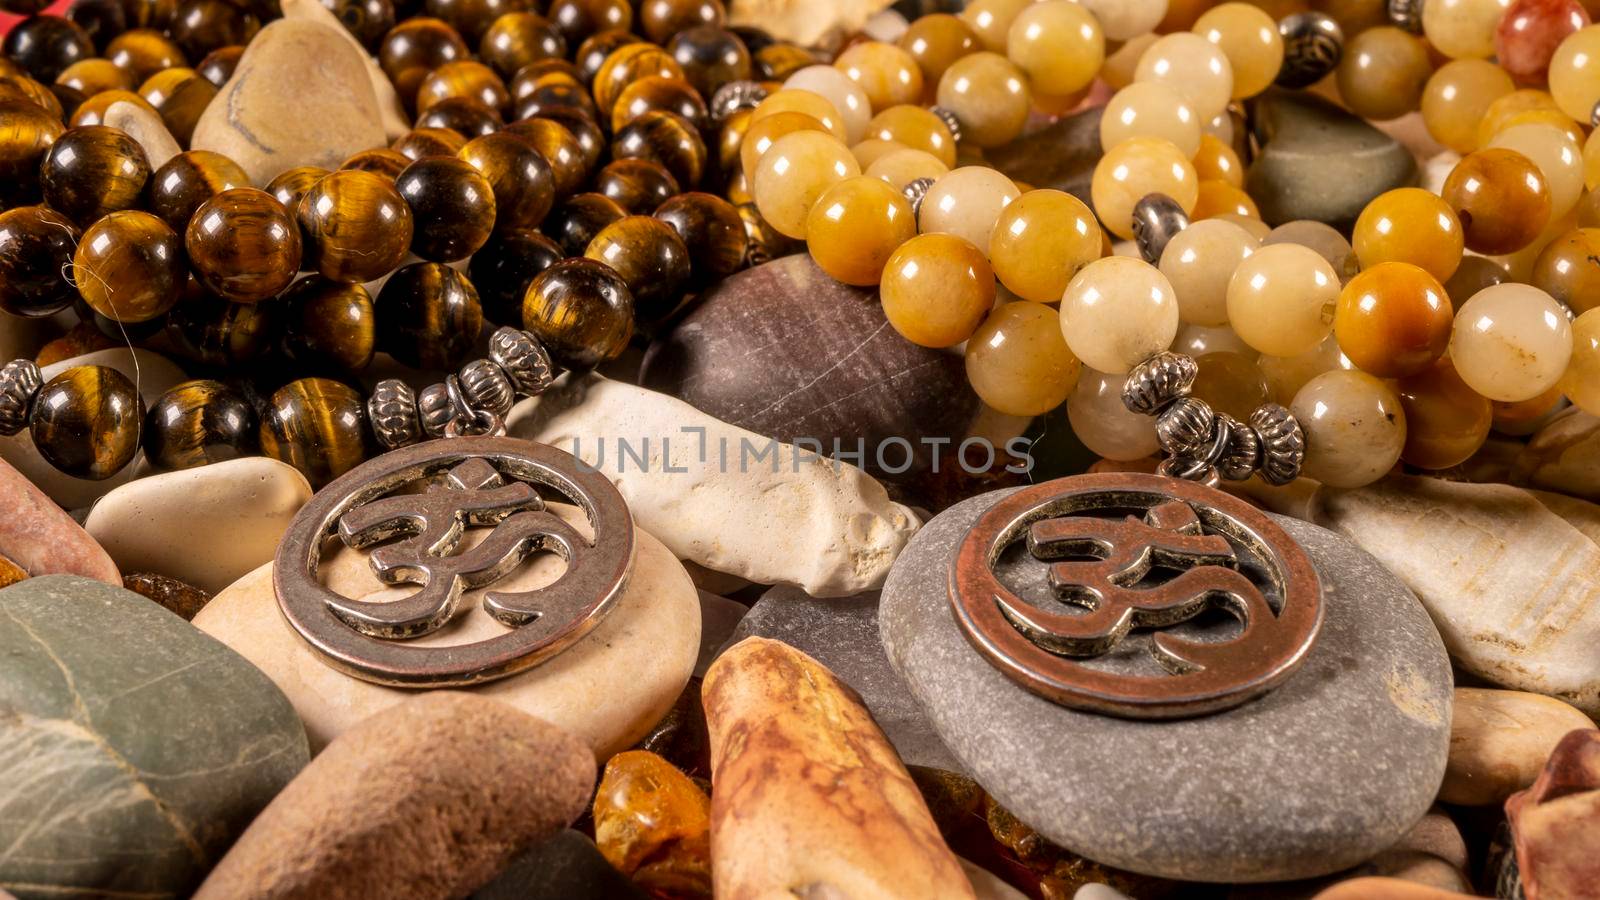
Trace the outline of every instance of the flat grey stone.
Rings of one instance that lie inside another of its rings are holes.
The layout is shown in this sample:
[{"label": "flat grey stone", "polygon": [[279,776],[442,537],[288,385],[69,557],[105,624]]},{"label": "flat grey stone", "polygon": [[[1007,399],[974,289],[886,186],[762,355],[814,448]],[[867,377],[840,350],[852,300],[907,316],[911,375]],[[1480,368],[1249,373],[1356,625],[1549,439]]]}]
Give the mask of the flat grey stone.
[{"label": "flat grey stone", "polygon": [[882,594],[882,635],[888,654],[950,748],[994,799],[1051,841],[1104,864],[1163,877],[1192,881],[1255,882],[1311,877],[1350,868],[1396,843],[1426,813],[1442,779],[1449,739],[1452,679],[1441,638],[1415,597],[1371,556],[1336,534],[1300,521],[1274,517],[1308,551],[1322,578],[1326,598],[1323,628],[1301,669],[1275,691],[1233,710],[1188,720],[1143,722],[1079,712],[1055,704],[1014,684],[970,647],[949,610],[946,588],[948,559],[958,541],[985,510],[1008,492],[999,490],[964,501],[930,521],[899,556]]},{"label": "flat grey stone", "polygon": [[766,591],[739,625],[728,642],[729,646],[752,635],[782,641],[813,657],[860,694],[869,711],[906,764],[962,773],[967,771],[946,746],[889,661],[879,637],[878,592],[872,591],[845,598],[815,599],[793,586],[779,586]]},{"label": "flat grey stone", "polygon": [[703,677],[706,670],[727,643],[739,623],[747,614],[750,608],[738,602],[704,590],[698,590],[701,613],[701,647],[694,671],[694,677]]},{"label": "flat grey stone", "polygon": [[0,591],[0,841],[0,888],[21,898],[79,896],[158,898],[188,896],[250,821],[309,760],[306,734],[290,703],[265,675],[231,650],[157,604],[128,590],[78,576],[47,576],[26,580]]}]

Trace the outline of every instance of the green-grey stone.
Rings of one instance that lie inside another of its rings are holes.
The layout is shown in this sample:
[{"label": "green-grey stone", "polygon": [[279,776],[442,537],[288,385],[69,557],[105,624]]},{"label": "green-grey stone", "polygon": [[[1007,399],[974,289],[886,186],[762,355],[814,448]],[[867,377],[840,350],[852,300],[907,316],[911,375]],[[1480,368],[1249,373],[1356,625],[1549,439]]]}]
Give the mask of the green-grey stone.
[{"label": "green-grey stone", "polygon": [[20,898],[113,897],[153,899],[187,896],[250,821],[309,760],[305,731],[289,702],[267,677],[236,653],[148,599],[122,588],[73,575],[32,578],[0,591],[0,887]]}]

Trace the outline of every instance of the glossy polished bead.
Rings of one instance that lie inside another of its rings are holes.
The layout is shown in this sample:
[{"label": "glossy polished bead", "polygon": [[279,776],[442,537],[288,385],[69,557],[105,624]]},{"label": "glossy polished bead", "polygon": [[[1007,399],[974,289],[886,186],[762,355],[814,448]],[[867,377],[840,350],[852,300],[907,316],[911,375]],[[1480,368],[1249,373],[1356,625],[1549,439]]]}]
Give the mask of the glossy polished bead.
[{"label": "glossy polished bead", "polygon": [[195,70],[204,78],[220,89],[232,77],[243,54],[244,46],[232,46],[218,49],[209,54],[195,66]]},{"label": "glossy polished bead", "polygon": [[1513,125],[1537,122],[1552,124],[1567,130],[1575,140],[1582,139],[1581,131],[1573,120],[1557,106],[1553,98],[1545,90],[1523,89],[1511,92],[1493,101],[1478,122],[1476,135],[1479,147],[1485,146],[1503,130]]},{"label": "glossy polished bead", "polygon": [[1572,331],[1565,309],[1546,293],[1530,285],[1507,283],[1490,287],[1473,296],[1457,313],[1450,342],[1450,353],[1458,374],[1476,391],[1494,401],[1515,402],[1530,399],[1553,387],[1562,376],[1572,352]]},{"label": "glossy polished bead", "polygon": [[949,347],[968,339],[987,316],[994,302],[995,283],[992,271],[984,253],[970,242],[950,233],[921,234],[900,245],[886,263],[880,285],[880,296],[887,321],[906,339],[926,347]]},{"label": "glossy polished bead", "polygon": [[495,69],[502,78],[509,78],[524,66],[544,59],[565,57],[566,43],[558,30],[544,17],[528,11],[509,11],[494,19],[483,34],[479,46],[480,59]]},{"label": "glossy polished bead", "polygon": [[465,258],[482,246],[492,232],[497,212],[495,196],[489,181],[473,166],[457,158],[433,157],[412,162],[397,178],[394,186],[411,210],[413,223],[411,251],[427,261],[446,262]]},{"label": "glossy polished bead", "polygon": [[490,323],[521,326],[523,295],[534,277],[566,256],[554,241],[531,229],[511,229],[497,232],[471,260],[470,278],[478,293],[484,316]]},{"label": "glossy polished bead", "polygon": [[1400,380],[1397,390],[1407,423],[1407,438],[1400,457],[1408,464],[1426,469],[1445,469],[1466,461],[1485,443],[1493,421],[1492,403],[1471,389],[1459,376],[1448,358],[1442,358],[1421,371]]},{"label": "glossy polished bead", "polygon": [[159,31],[151,28],[140,28],[125,32],[112,39],[105,48],[103,55],[114,63],[132,72],[137,82],[142,83],[148,78],[165,69],[187,65],[187,59],[181,48]]},{"label": "glossy polished bead", "polygon": [[133,382],[116,370],[102,366],[77,366],[64,371],[45,382],[34,399],[28,431],[39,454],[61,472],[76,478],[99,481],[113,476],[132,460],[138,450],[145,406]]},{"label": "glossy polished bead", "polygon": [[826,99],[839,114],[846,142],[853,145],[859,143],[866,135],[867,126],[873,115],[874,106],[867,93],[840,68],[830,65],[816,65],[803,68],[791,75],[784,83],[784,89],[809,91]]},{"label": "glossy polished bead", "polygon": [[754,199],[762,215],[782,234],[799,239],[805,238],[807,217],[813,204],[832,185],[846,178],[860,174],[859,164],[843,143],[830,135],[813,131],[798,131],[782,136],[763,154],[751,179]]},{"label": "glossy polished bead", "polygon": [[182,238],[157,217],[140,211],[126,210],[107,215],[86,229],[73,259],[72,279],[86,303],[96,312],[115,320],[134,323],[152,320],[176,305],[188,275]]},{"label": "glossy polished bead", "polygon": [[416,106],[419,113],[424,112],[433,104],[448,98],[461,97],[472,99],[494,110],[502,110],[509,105],[510,95],[498,74],[484,64],[463,58],[442,64],[423,79],[416,93]]},{"label": "glossy polished bead", "polygon": [[315,490],[361,463],[368,456],[369,442],[361,397],[355,390],[339,382],[323,378],[302,378],[286,385],[273,394],[259,426],[259,441],[263,455],[291,465],[303,474]]},{"label": "glossy polished bead", "polygon": [[255,411],[243,394],[219,381],[202,379],[182,382],[163,393],[150,408],[144,424],[143,445],[148,460],[159,469],[180,470],[255,455],[258,450],[259,427]]},{"label": "glossy polished bead", "polygon": [[1296,244],[1275,244],[1262,247],[1238,265],[1229,283],[1226,302],[1229,322],[1242,339],[1256,350],[1273,356],[1295,356],[1316,347],[1331,332],[1341,284],[1330,264],[1316,251]]},{"label": "glossy polished bead", "polygon": [[918,225],[921,232],[947,232],[961,237],[976,246],[987,248],[997,221],[1003,209],[1022,194],[1015,184],[1003,174],[994,169],[980,166],[968,166],[956,169],[938,178],[924,195],[918,211]]},{"label": "glossy polished bead", "polygon": [[413,223],[411,210],[392,183],[381,176],[366,171],[340,170],[314,182],[295,206],[297,220],[305,241],[304,266],[333,281],[361,283],[374,280],[393,270],[403,259],[411,242]]},{"label": "glossy polished bead", "polygon": [[1572,324],[1573,347],[1567,368],[1557,386],[1573,404],[1591,415],[1600,415],[1600,308],[1595,308],[1577,317]]},{"label": "glossy polished bead", "polygon": [[152,171],[141,146],[121,130],[104,126],[86,126],[67,130],[55,141],[43,159],[39,176],[43,196],[47,204],[83,227],[110,212],[136,207]]},{"label": "glossy polished bead", "polygon": [[1121,375],[1153,354],[1169,347],[1176,334],[1179,320],[1175,291],[1160,270],[1140,260],[1123,257],[1107,257],[1086,265],[1070,282],[1061,301],[1060,323],[1069,348],[1084,364],[1098,371]]},{"label": "glossy polished bead", "polygon": [[[923,178],[936,180],[950,170],[942,161],[926,152],[913,149],[891,149],[866,167],[864,174],[883,180],[897,190],[903,191],[911,183]],[[901,145],[890,145],[897,148]]]},{"label": "glossy polished bead", "polygon": [[705,98],[709,98],[723,85],[750,79],[752,70],[751,56],[744,42],[732,32],[719,26],[701,25],[680,31],[672,37],[666,48],[683,70],[688,81]]},{"label": "glossy polished bead", "polygon": [[601,114],[588,91],[582,86],[564,82],[548,82],[538,86],[514,104],[514,118],[527,118],[542,117],[558,112],[580,115],[586,118],[598,120]]},{"label": "glossy polished bead", "polygon": [[1511,253],[1526,246],[1543,231],[1550,218],[1551,201],[1549,189],[1539,168],[1523,154],[1507,149],[1484,149],[1463,157],[1446,179],[1441,196],[1454,212],[1462,227],[1466,247],[1480,253],[1499,255]]},{"label": "glossy polished bead", "polygon": [[649,111],[627,123],[618,130],[612,143],[612,157],[619,159],[641,159],[656,163],[666,169],[680,186],[692,188],[699,184],[707,163],[707,150],[697,128],[687,120],[673,112]]},{"label": "glossy polished bead", "polygon": [[1537,85],[1545,83],[1551,59],[1560,43],[1569,35],[1590,24],[1590,16],[1579,0],[1512,0],[1494,33],[1494,54],[1498,63],[1521,83]]},{"label": "glossy polished bead", "polygon": [[1353,113],[1372,120],[1394,119],[1418,109],[1429,77],[1434,73],[1425,43],[1419,38],[1391,25],[1362,31],[1350,41],[1336,71],[1340,97]]},{"label": "glossy polished bead", "polygon": [[819,120],[805,113],[787,111],[766,116],[758,121],[751,121],[738,150],[741,169],[746,173],[753,173],[762,157],[780,137],[799,131],[812,131],[828,133],[826,126]]},{"label": "glossy polished bead", "polygon": [[377,298],[379,345],[403,364],[417,368],[453,369],[463,361],[476,342],[483,323],[482,309],[475,288],[465,275],[442,263],[424,262],[402,266],[386,281]]},{"label": "glossy polished bead", "polygon": [[32,16],[14,24],[5,36],[0,52],[7,59],[20,66],[36,79],[48,85],[73,63],[94,56],[95,47],[86,30],[66,17],[40,14]]},{"label": "glossy polished bead", "polygon": [[902,194],[881,180],[863,174],[841,180],[823,193],[809,212],[805,238],[813,259],[829,275],[842,282],[863,286],[877,284],[890,255],[902,244],[918,233],[910,204]]},{"label": "glossy polished bead", "polygon": [[649,76],[658,76],[686,81],[684,72],[672,56],[659,46],[647,43],[625,44],[612,52],[601,65],[593,80],[593,99],[598,110],[608,117],[625,89],[634,82]]},{"label": "glossy polished bead", "polygon": [[924,88],[922,71],[912,56],[896,45],[879,41],[861,41],[848,46],[835,61],[834,66],[865,93],[873,110],[881,110],[895,105],[916,103],[921,100]]},{"label": "glossy polished bead", "polygon": [[646,0],[639,7],[639,24],[646,37],[658,44],[666,44],[673,36],[687,29],[704,26],[719,27],[726,23],[726,11],[721,0]]},{"label": "glossy polished bead", "polygon": [[244,304],[227,301],[206,292],[192,279],[181,300],[168,314],[166,336],[171,339],[176,355],[211,366],[227,366],[253,362],[278,348],[282,328],[282,305],[275,302]]},{"label": "glossy polished bead", "polygon": [[625,125],[652,111],[672,113],[683,119],[698,132],[710,125],[710,114],[703,97],[685,80],[677,77],[647,76],[631,83],[622,91],[610,114],[612,132],[620,131]]},{"label": "glossy polished bead", "polygon": [[548,17],[562,33],[569,46],[577,46],[591,35],[615,29],[625,32],[633,25],[633,8],[627,0],[555,0],[550,5],[547,12]]},{"label": "glossy polished bead", "polygon": [[456,155],[465,144],[467,139],[464,135],[453,130],[440,128],[416,128],[402,135],[391,145],[391,149],[413,161],[428,157],[447,157]]},{"label": "glossy polished bead", "polygon": [[1407,421],[1398,397],[1386,383],[1373,376],[1360,371],[1333,370],[1312,378],[1296,395],[1290,407],[1306,436],[1305,475],[1333,488],[1354,488],[1369,484],[1388,473],[1399,459],[1407,438]]},{"label": "glossy polished bead", "polygon": [[570,258],[555,264],[535,278],[528,288],[523,301],[523,327],[534,334],[556,362],[568,369],[585,371],[622,353],[632,336],[634,315],[633,299],[621,277],[606,265],[587,258]]},{"label": "glossy polished bead", "polygon": [[78,293],[68,275],[80,237],[79,229],[67,218],[46,206],[24,206],[0,212],[0,310],[13,315],[33,317],[47,316],[66,308],[77,298]]},{"label": "glossy polished bead", "polygon": [[1021,301],[999,305],[968,340],[965,352],[965,367],[970,385],[987,406],[1010,416],[1039,416],[1063,404],[1077,383],[1081,366],[1064,341],[1056,311],[1040,303]]},{"label": "glossy polished bead", "polygon": [[1505,282],[1509,276],[1505,268],[1490,258],[1478,256],[1468,255],[1463,257],[1461,264],[1449,280],[1444,283],[1454,308],[1458,310],[1465,302],[1482,289]]},{"label": "glossy polished bead", "polygon": [[1428,80],[1421,101],[1421,110],[1426,128],[1436,140],[1458,153],[1468,153],[1479,147],[1478,129],[1492,103],[1514,91],[1514,82],[1506,71],[1492,62],[1480,59],[1453,60],[1438,69]]},{"label": "glossy polished bead", "polygon": [[585,250],[585,257],[605,264],[620,276],[633,298],[636,315],[640,323],[651,324],[661,321],[675,309],[682,297],[682,290],[690,275],[691,265],[687,247],[671,226],[653,217],[635,215],[625,217],[607,226],[597,234]]},{"label": "glossy polished bead", "polygon": [[809,90],[783,89],[769,94],[755,109],[751,116],[750,127],[753,131],[764,118],[785,113],[799,113],[809,116],[822,124],[830,134],[841,141],[847,140],[849,136],[844,117],[828,98]]},{"label": "glossy polished bead", "polygon": [[369,172],[382,176],[391,182],[414,161],[408,157],[390,148],[373,148],[353,155],[341,164],[340,170],[360,171]]},{"label": "glossy polished bead", "polygon": [[687,248],[691,263],[691,286],[701,287],[731,274],[741,266],[747,249],[747,237],[743,222],[734,206],[721,198],[711,194],[699,192],[687,192],[670,199],[656,209],[654,216],[674,229]]},{"label": "glossy polished bead", "polygon": [[1361,370],[1380,377],[1407,377],[1428,368],[1448,347],[1454,312],[1443,286],[1429,272],[1405,262],[1381,262],[1355,276],[1341,291],[1335,315],[1335,335],[1344,354]]},{"label": "glossy polished bead", "polygon": [[[250,178],[235,162],[219,153],[203,150],[192,150],[177,154],[155,171],[149,179],[146,200],[147,209],[159,216],[176,231],[186,228],[194,213],[203,203],[226,190],[250,186]],[[269,192],[277,197],[269,184]]]},{"label": "glossy polished bead", "polygon": [[342,283],[314,275],[295,282],[284,294],[284,351],[289,358],[310,368],[335,372],[359,372],[371,362],[375,346],[375,320],[372,299],[363,285]]},{"label": "glossy polished bead", "polygon": [[1032,91],[1042,95],[1060,96],[1072,94],[1088,86],[1102,65],[1105,53],[1105,38],[1098,21],[1089,10],[1070,0],[1048,0],[1025,7],[1014,18],[1008,31],[1007,57],[1027,74]]},{"label": "glossy polished bead", "polygon": [[91,57],[74,63],[57,76],[55,83],[75,88],[88,96],[107,90],[117,89],[131,91],[137,87],[131,72],[101,57]]},{"label": "glossy polished bead", "polygon": [[957,154],[956,141],[943,120],[937,115],[919,106],[898,105],[879,112],[867,125],[866,137],[896,142],[908,148],[924,151],[939,159],[947,168],[956,165]]},{"label": "glossy polished bead", "polygon": [[663,166],[650,160],[634,158],[615,160],[605,166],[594,180],[594,190],[614,200],[620,207],[632,214],[648,214],[663,202],[681,191],[675,177]]},{"label": "glossy polished bead", "polygon": [[[642,43],[644,39],[625,29],[608,28],[589,35],[577,44],[572,57],[572,63],[576,76],[573,83],[584,85],[591,83],[606,59],[614,51],[628,44]],[[568,47],[574,46],[569,39]]]},{"label": "glossy polished bead", "polygon": [[1494,33],[1512,0],[1431,0],[1423,5],[1421,20],[1424,34],[1432,46],[1444,55],[1454,59],[1491,57],[1494,51]]},{"label": "glossy polished bead", "polygon": [[1180,149],[1169,141],[1152,138],[1137,137],[1123,141],[1105,154],[1095,166],[1091,184],[1091,195],[1094,207],[1103,225],[1114,234],[1125,239],[1133,238],[1133,209],[1142,198],[1152,193],[1164,194],[1176,201],[1186,214],[1192,212],[1199,197],[1198,178],[1193,166]]},{"label": "glossy polished bead", "polygon": [[190,263],[201,283],[219,296],[235,302],[252,303],[274,296],[292,281],[301,263],[300,231],[294,218],[269,194],[253,188],[231,188],[204,202],[196,211],[186,231],[185,242]]},{"label": "glossy polished bead", "polygon": [[428,73],[447,63],[468,58],[471,52],[460,34],[448,24],[436,18],[417,16],[401,22],[387,32],[379,47],[378,56],[379,64],[404,97],[407,85],[414,92]]},{"label": "glossy polished bead", "polygon": [[1508,127],[1499,132],[1486,146],[1493,148],[1508,149],[1521,153],[1536,165],[1543,176],[1550,198],[1550,221],[1554,223],[1574,208],[1585,190],[1581,146],[1558,127],[1542,123],[1526,123]]},{"label": "glossy polished bead", "polygon": [[417,129],[446,129],[469,139],[499,131],[503,126],[503,120],[499,112],[491,109],[474,99],[462,97],[453,97],[433,103],[426,112],[418,116],[414,124]]},{"label": "glossy polished bead", "polygon": [[72,127],[104,124],[105,115],[110,106],[117,102],[128,102],[153,116],[160,117],[151,105],[136,93],[119,90],[108,90],[89,97],[73,111],[68,121]]},{"label": "glossy polished bead", "polygon": [[1230,221],[1260,220],[1259,209],[1248,193],[1220,179],[1202,180],[1198,183],[1196,204],[1190,215],[1195,220],[1200,220],[1228,216]]},{"label": "glossy polished bead", "polygon": [[1545,246],[1534,264],[1530,284],[1548,294],[1578,315],[1600,307],[1600,236],[1600,228],[1588,227],[1566,232]]},{"label": "glossy polished bead", "polygon": [[1135,73],[1135,81],[1155,81],[1167,84],[1188,98],[1196,114],[1203,120],[1209,120],[1224,111],[1233,93],[1233,75],[1231,66],[1221,48],[1197,34],[1182,32],[1161,37],[1141,57]]},{"label": "glossy polished bead", "polygon": [[1588,123],[1596,104],[1600,102],[1600,38],[1600,26],[1590,25],[1566,37],[1552,56],[1548,71],[1548,81],[1551,95],[1562,111],[1575,120]]},{"label": "glossy polished bead", "polygon": [[1241,421],[1247,421],[1254,410],[1271,399],[1269,385],[1258,364],[1252,356],[1236,352],[1220,351],[1195,356],[1198,371],[1191,389],[1192,395],[1203,401],[1215,411],[1229,415]]},{"label": "glossy polished bead", "polygon": [[1227,295],[1230,281],[1237,268],[1259,248],[1260,242],[1240,226],[1224,220],[1212,219],[1193,223],[1169,240],[1159,260],[1160,271],[1167,277],[1176,295],[1180,321],[1207,326],[1220,326],[1228,321]]},{"label": "glossy polished bead", "polygon": [[1349,241],[1337,230],[1324,223],[1308,220],[1296,220],[1273,228],[1262,240],[1263,245],[1290,243],[1303,245],[1315,251],[1329,263],[1342,282],[1346,281],[1360,270],[1360,264]]},{"label": "glossy polished bead", "polygon": [[39,200],[39,173],[40,165],[50,147],[65,131],[61,121],[47,111],[31,103],[12,102],[0,104],[0,120],[5,124],[0,130],[0,198],[7,206]]},{"label": "glossy polished bead", "polygon": [[260,28],[260,19],[237,5],[220,0],[178,0],[171,22],[167,26],[168,34],[190,60],[200,60],[212,51],[226,46],[247,44]]},{"label": "glossy polished bead", "polygon": [[493,192],[495,217],[493,227],[497,230],[535,227],[542,222],[554,203],[554,180],[550,167],[531,143],[516,135],[498,133],[472,139],[459,151],[459,158],[473,167],[487,180]]},{"label": "glossy polished bead", "polygon": [[609,197],[593,192],[575,195],[555,210],[544,225],[545,232],[560,245],[565,256],[581,256],[590,241],[606,226],[628,214],[622,207]]},{"label": "glossy polished bead", "polygon": [[984,149],[999,147],[1012,141],[1020,134],[1026,122],[1032,101],[1026,75],[1010,60],[994,52],[978,52],[962,58],[951,65],[940,79],[936,96],[938,105],[951,111],[960,122],[963,138]]},{"label": "glossy polished bead", "polygon": [[994,273],[1005,287],[1022,298],[1040,303],[1058,303],[1074,274],[1101,256],[1102,234],[1089,208],[1071,194],[1054,190],[1035,190],[1022,194],[998,212],[988,245],[988,253]]},{"label": "glossy polished bead", "polygon": [[1149,417],[1129,411],[1121,398],[1125,378],[1124,374],[1108,374],[1086,369],[1080,373],[1067,405],[1069,423],[1075,436],[1092,452],[1107,459],[1125,461],[1144,459],[1156,453],[1159,447],[1156,431]]},{"label": "glossy polished bead", "polygon": [[1354,227],[1352,243],[1361,265],[1370,268],[1382,262],[1402,262],[1421,267],[1438,280],[1447,281],[1461,262],[1464,240],[1461,227],[1452,210],[1436,195],[1420,188],[1399,188],[1384,193],[1373,199],[1362,212]]},{"label": "glossy polished bead", "polygon": [[[565,198],[580,190],[587,177],[591,163],[583,146],[571,130],[555,120],[543,118],[514,122],[503,129],[528,141],[544,158],[551,171],[556,197]],[[603,149],[602,144],[596,148],[595,160]]]},{"label": "glossy polished bead", "polygon": [[[1271,400],[1285,406],[1290,404],[1301,387],[1318,375],[1336,369],[1351,369],[1355,368],[1343,356],[1334,337],[1330,334],[1321,344],[1306,353],[1285,357],[1262,355],[1257,358],[1257,363],[1269,386]],[[1254,353],[1254,349],[1244,345],[1247,352]]]},{"label": "glossy polished bead", "polygon": [[916,19],[898,39],[897,44],[910,54],[922,71],[925,85],[937,85],[944,72],[957,60],[977,50],[980,46],[976,35],[966,23],[956,16],[948,13],[933,13]]},{"label": "glossy polished bead", "polygon": [[1098,125],[1102,150],[1109,150],[1128,139],[1137,137],[1161,139],[1171,142],[1186,156],[1193,157],[1199,152],[1202,138],[1201,124],[1185,97],[1170,86],[1160,82],[1149,81],[1135,83],[1117,92],[1108,103]]},{"label": "glossy polished bead", "polygon": [[1233,97],[1237,99],[1256,95],[1271,85],[1281,69],[1284,56],[1284,44],[1276,22],[1258,6],[1240,2],[1228,2],[1206,11],[1197,18],[1191,29],[1221,49],[1229,61],[1233,76]]}]

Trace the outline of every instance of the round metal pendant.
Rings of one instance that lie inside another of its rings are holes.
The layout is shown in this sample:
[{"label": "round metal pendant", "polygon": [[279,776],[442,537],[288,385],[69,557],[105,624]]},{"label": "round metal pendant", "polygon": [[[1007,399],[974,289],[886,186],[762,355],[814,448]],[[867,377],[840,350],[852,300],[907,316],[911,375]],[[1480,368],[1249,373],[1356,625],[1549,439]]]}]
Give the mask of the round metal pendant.
[{"label": "round metal pendant", "polygon": [[1022,489],[1000,501],[975,523],[958,547],[951,564],[949,590],[954,616],[974,647],[1013,681],[1064,706],[1135,718],[1178,718],[1234,707],[1277,686],[1303,662],[1323,620],[1321,589],[1308,555],[1279,527],[1246,502],[1201,484],[1153,475],[1119,473],[1074,476]]},{"label": "round metal pendant", "polygon": [[[409,687],[461,686],[503,678],[535,666],[563,650],[591,631],[622,595],[634,554],[633,524],[627,506],[613,484],[598,472],[583,470],[575,458],[552,447],[514,438],[479,436],[430,441],[376,457],[341,476],[319,491],[292,521],[274,561],[274,589],[286,621],[332,666],[366,681]],[[550,586],[519,592],[489,591],[482,596],[485,610],[510,630],[487,640],[463,645],[421,646],[404,642],[440,630],[456,614],[464,590],[492,585],[539,551],[558,554],[567,570]],[[370,565],[381,583],[421,585],[411,596],[388,602],[357,601],[330,590],[317,576],[326,542],[335,537],[351,548],[371,550]],[[592,542],[544,505],[538,485],[559,494],[583,510],[595,534]],[[468,526],[493,526],[481,541],[461,551]]]}]

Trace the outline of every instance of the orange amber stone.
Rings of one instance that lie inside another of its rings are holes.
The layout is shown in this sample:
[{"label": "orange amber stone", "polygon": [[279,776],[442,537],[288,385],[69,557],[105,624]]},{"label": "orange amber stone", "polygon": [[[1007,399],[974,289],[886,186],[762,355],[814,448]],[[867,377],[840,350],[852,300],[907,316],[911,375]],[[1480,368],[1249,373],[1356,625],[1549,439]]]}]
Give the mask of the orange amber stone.
[{"label": "orange amber stone", "polygon": [[1407,435],[1401,457],[1407,463],[1425,469],[1443,469],[1459,464],[1473,455],[1485,443],[1493,421],[1493,403],[1470,388],[1459,376],[1448,358],[1442,358],[1416,373],[1400,380],[1398,390],[1407,425]]},{"label": "orange amber stone", "polygon": [[606,766],[594,799],[593,814],[596,845],[609,863],[649,892],[659,896],[710,896],[709,797],[687,776],[655,753],[632,749],[612,757]]},{"label": "orange amber stone", "polygon": [[1435,194],[1421,188],[1401,188],[1386,192],[1373,199],[1362,212],[1354,227],[1352,243],[1362,267],[1369,268],[1383,262],[1405,262],[1422,268],[1441,282],[1448,281],[1461,262],[1464,244],[1461,226],[1449,206]]},{"label": "orange amber stone", "polygon": [[1466,247],[1482,254],[1505,255],[1521,249],[1537,238],[1547,225],[1551,212],[1551,197],[1544,175],[1528,157],[1515,151],[1503,149],[1484,149],[1461,158],[1446,180],[1440,195],[1454,212],[1462,227]]},{"label": "orange amber stone", "polygon": [[1342,289],[1335,314],[1335,334],[1342,352],[1359,369],[1380,377],[1402,377],[1421,371],[1443,354],[1449,343],[1454,311],[1443,285],[1425,270],[1407,263],[1383,262],[1358,274]]},{"label": "orange amber stone", "polygon": [[839,281],[862,286],[877,284],[889,257],[899,246],[917,234],[916,221],[909,202],[902,193],[876,177],[858,175],[842,180],[825,191],[811,207],[806,226],[806,241],[812,257],[823,270]]},{"label": "orange amber stone", "polygon": [[992,309],[995,293],[994,277],[985,254],[967,240],[952,234],[939,232],[919,235],[901,245],[888,260],[880,285],[880,295],[887,320],[900,334],[917,345],[948,348],[969,338]]}]

